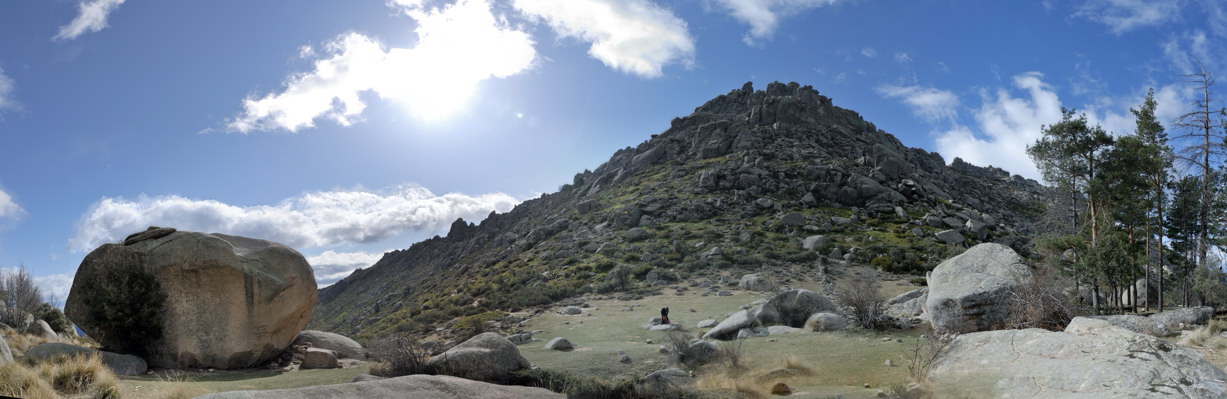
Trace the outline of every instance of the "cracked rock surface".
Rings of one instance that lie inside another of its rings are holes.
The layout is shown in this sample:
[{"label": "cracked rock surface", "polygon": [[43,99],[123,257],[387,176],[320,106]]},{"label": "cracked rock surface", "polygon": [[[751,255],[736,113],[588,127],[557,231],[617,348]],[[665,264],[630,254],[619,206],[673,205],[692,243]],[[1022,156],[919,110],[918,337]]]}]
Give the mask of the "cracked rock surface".
[{"label": "cracked rock surface", "polygon": [[1062,333],[1037,329],[989,331],[960,335],[952,344],[948,351],[933,364],[926,379],[936,397],[1035,398],[1227,398],[1227,374],[1203,359],[1195,352],[1165,340],[1114,326],[1103,320],[1078,317]]}]

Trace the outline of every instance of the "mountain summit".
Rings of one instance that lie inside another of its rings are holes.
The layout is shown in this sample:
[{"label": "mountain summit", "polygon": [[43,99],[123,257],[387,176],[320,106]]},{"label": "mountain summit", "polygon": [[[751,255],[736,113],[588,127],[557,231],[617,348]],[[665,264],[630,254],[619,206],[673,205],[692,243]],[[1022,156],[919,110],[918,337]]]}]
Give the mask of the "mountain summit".
[{"label": "mountain summit", "polygon": [[1039,211],[1044,188],[1038,183],[993,167],[977,167],[956,158],[948,166],[939,154],[906,146],[853,111],[838,107],[808,85],[774,83],[755,91],[751,83],[708,101],[688,116],[675,118],[668,129],[633,148],[621,149],[594,171],[584,171],[557,192],[524,202],[506,214],[491,213],[479,226],[457,219],[446,237],[436,237],[384,255],[379,262],[321,290],[312,325],[320,329],[367,336],[430,331],[455,318],[538,306],[588,292],[615,292],[729,268],[786,270],[832,263],[870,264],[890,272],[922,274],[969,243],[993,241],[1016,245],[1023,241]]}]

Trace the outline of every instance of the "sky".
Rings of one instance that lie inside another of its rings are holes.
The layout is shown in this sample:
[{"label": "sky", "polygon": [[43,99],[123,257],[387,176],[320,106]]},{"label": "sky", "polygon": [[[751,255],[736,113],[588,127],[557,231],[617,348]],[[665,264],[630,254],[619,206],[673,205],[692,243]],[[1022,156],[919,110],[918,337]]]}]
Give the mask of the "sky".
[{"label": "sky", "polygon": [[618,149],[639,144],[710,99],[751,81],[760,89],[773,80],[809,85],[912,146],[1039,179],[1024,149],[1067,108],[1075,108],[1116,135],[1132,133],[1131,107],[1137,107],[1148,89],[1155,89],[1159,117],[1167,124],[1191,106],[1195,89],[1182,75],[1198,70],[1227,74],[1227,2],[1220,0],[1101,0],[991,1],[969,0],[396,0],[295,1],[7,0],[0,3],[0,269],[27,268],[53,304],[65,300],[76,268],[89,251],[152,225],[263,238],[289,245],[307,256],[322,287],[378,260],[381,254],[445,232],[457,217],[473,222],[559,188],[585,169],[595,169]]}]

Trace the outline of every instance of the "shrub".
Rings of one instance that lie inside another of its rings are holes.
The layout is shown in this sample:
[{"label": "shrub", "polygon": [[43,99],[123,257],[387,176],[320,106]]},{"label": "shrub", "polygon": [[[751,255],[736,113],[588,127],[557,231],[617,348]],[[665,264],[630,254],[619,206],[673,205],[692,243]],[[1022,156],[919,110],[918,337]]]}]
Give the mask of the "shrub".
[{"label": "shrub", "polygon": [[388,377],[393,377],[416,374],[431,374],[426,362],[430,359],[429,352],[415,339],[408,336],[395,336],[374,340],[369,346],[369,357],[374,360],[370,368],[370,373],[377,376]]},{"label": "shrub", "polygon": [[922,382],[926,377],[932,365],[942,356],[947,353],[955,339],[957,338],[957,334],[946,334],[938,336],[930,334],[916,339],[914,348],[904,353],[910,378],[915,382]]},{"label": "shrub", "polygon": [[891,271],[893,267],[894,263],[893,259],[889,256],[883,255],[875,257],[870,261],[870,265],[875,268],[878,268],[885,271]]},{"label": "shrub", "polygon": [[866,275],[852,277],[841,282],[836,289],[835,297],[842,305],[852,308],[856,322],[865,329],[881,329],[890,325],[882,318],[886,300],[881,294],[876,273],[870,272]]},{"label": "shrub", "polygon": [[453,325],[453,329],[457,336],[457,341],[461,342],[480,334],[489,331],[490,327],[489,323],[502,318],[504,313],[500,311],[488,311],[478,314],[462,317]]},{"label": "shrub", "polygon": [[149,348],[161,338],[163,322],[163,307],[166,296],[155,276],[144,268],[107,268],[99,271],[99,275],[92,276],[94,283],[81,285],[81,294],[84,310],[82,325],[95,325],[98,331],[89,331],[104,345],[114,345],[107,350],[147,357]]},{"label": "shrub", "polygon": [[1053,269],[1049,268],[1041,268],[1029,283],[1023,284],[1011,293],[1008,304],[1012,318],[1007,323],[1014,328],[1039,328],[1055,331],[1062,331],[1074,317],[1085,313],[1077,304],[1076,298],[1072,298],[1063,291],[1063,287],[1069,286],[1062,282]]},{"label": "shrub", "polygon": [[61,310],[47,303],[43,303],[35,315],[35,317],[48,323],[52,330],[58,333],[66,333],[70,331],[71,325]]},{"label": "shrub", "polygon": [[0,308],[0,322],[13,328],[19,330],[23,330],[27,327],[26,322],[28,313],[22,310],[5,308]]},{"label": "shrub", "polygon": [[718,356],[726,370],[733,371],[738,371],[745,368],[743,361],[743,353],[742,348],[746,338],[739,338],[735,342],[729,341],[720,343],[718,347]]}]

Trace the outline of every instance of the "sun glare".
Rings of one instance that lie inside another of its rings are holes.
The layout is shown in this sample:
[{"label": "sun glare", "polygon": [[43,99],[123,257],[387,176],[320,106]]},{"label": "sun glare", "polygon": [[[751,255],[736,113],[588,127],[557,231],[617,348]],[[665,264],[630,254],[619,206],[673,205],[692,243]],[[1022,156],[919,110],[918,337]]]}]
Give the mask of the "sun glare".
[{"label": "sun glare", "polygon": [[532,39],[525,33],[512,29],[504,29],[492,13],[486,0],[461,0],[455,4],[434,10],[410,9],[405,11],[419,23],[416,30],[419,40],[415,47],[406,49],[391,49],[387,54],[385,65],[388,69],[383,75],[392,78],[377,89],[381,95],[405,104],[413,116],[424,121],[434,121],[446,118],[467,106],[474,94],[479,82],[494,77],[506,77],[527,69],[535,56]]}]

